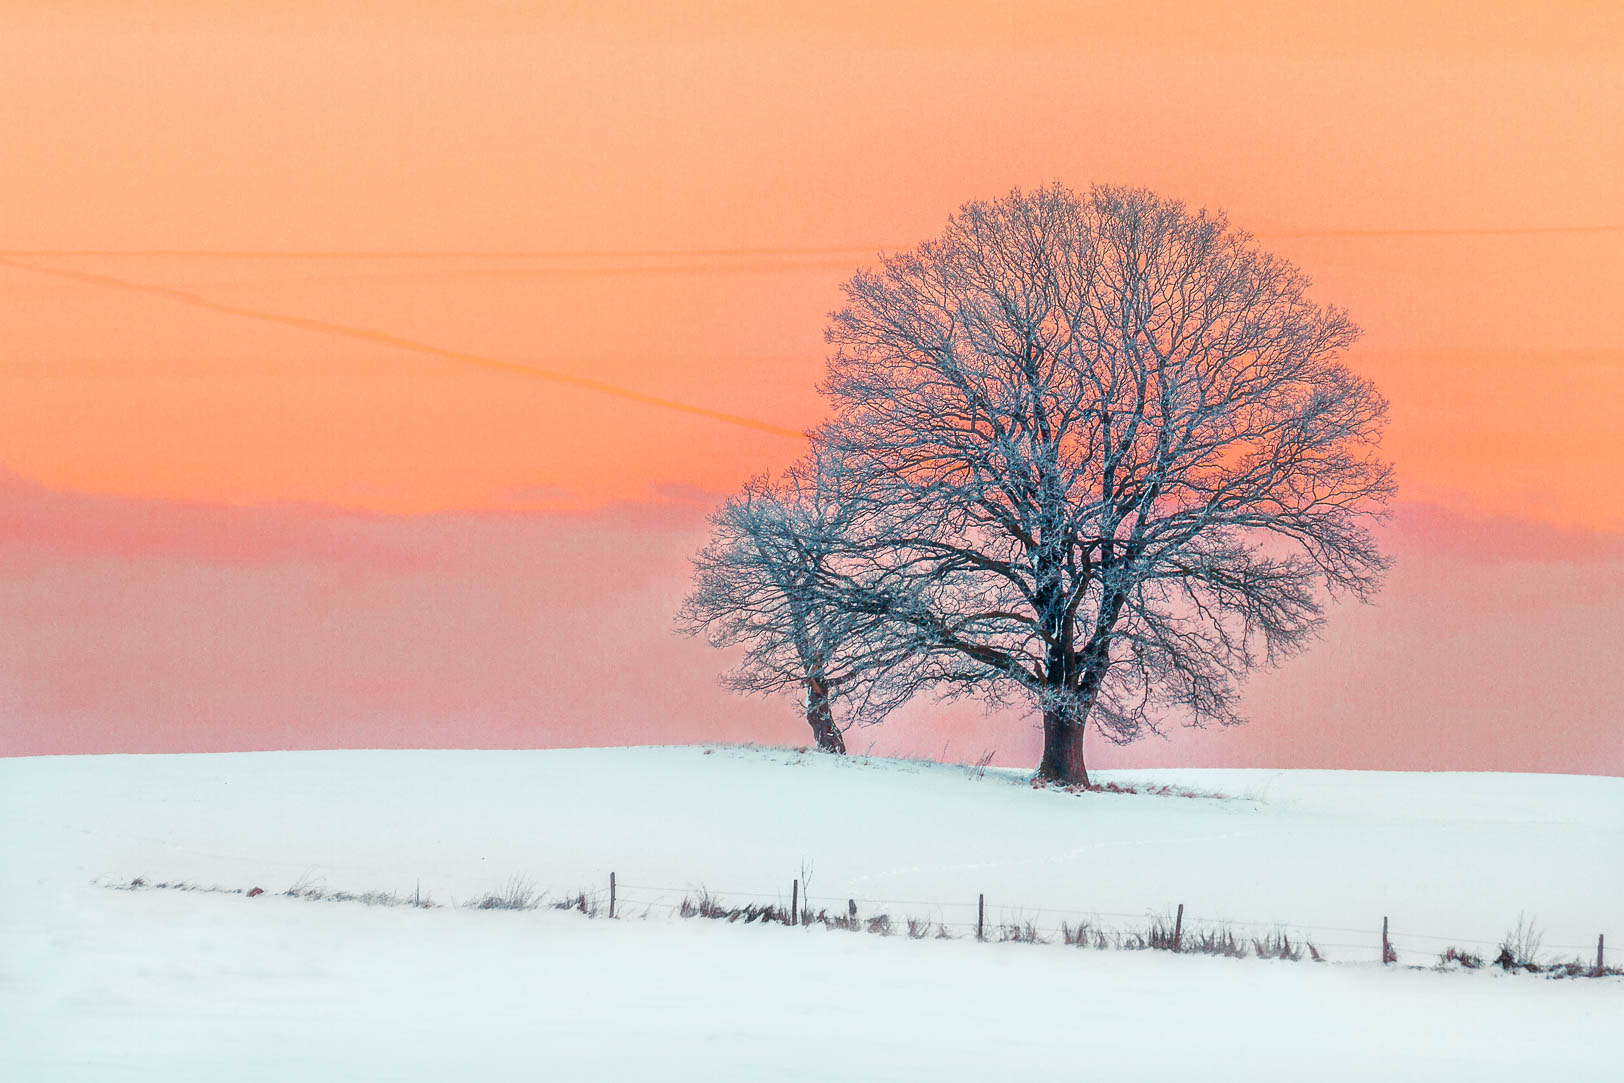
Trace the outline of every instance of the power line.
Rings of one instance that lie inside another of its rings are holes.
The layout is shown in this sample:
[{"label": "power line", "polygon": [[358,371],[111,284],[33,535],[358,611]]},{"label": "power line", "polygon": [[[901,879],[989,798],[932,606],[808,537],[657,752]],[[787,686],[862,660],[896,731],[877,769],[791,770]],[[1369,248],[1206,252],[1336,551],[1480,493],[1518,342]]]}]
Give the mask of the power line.
[{"label": "power line", "polygon": [[[141,249],[49,248],[0,250],[0,257],[15,259],[93,257],[170,257],[343,260],[347,259],[408,260],[460,259],[523,260],[630,260],[704,258],[872,256],[882,250],[904,250],[912,245],[786,247],[707,247],[664,249],[537,249],[533,250],[439,249],[197,249],[187,248]],[[1263,230],[1252,235],[1261,239],[1528,236],[1624,232],[1624,223],[1536,226],[1331,228]]]},{"label": "power line", "polygon": [[188,257],[274,259],[491,259],[513,260],[534,259],[556,260],[763,257],[812,257],[874,254],[876,247],[831,246],[827,247],[749,247],[727,248],[651,249],[438,250],[382,249],[329,250],[319,249],[20,249],[0,250],[0,256],[11,258],[87,257]]},{"label": "power line", "polygon": [[357,340],[557,383],[634,402],[706,418],[760,432],[798,439],[805,433],[748,416],[729,413],[642,392],[608,382],[457,350],[447,349],[389,333],[304,317],[276,313],[218,302],[187,291],[90,272],[41,266],[0,255],[0,265],[82,283],[149,295],[219,313]]},{"label": "power line", "polygon": [[1624,224],[1600,224],[1595,225],[1541,226],[1522,227],[1398,228],[1295,230],[1260,232],[1253,236],[1272,239],[1416,237],[1451,237],[1591,234],[1624,232]]}]

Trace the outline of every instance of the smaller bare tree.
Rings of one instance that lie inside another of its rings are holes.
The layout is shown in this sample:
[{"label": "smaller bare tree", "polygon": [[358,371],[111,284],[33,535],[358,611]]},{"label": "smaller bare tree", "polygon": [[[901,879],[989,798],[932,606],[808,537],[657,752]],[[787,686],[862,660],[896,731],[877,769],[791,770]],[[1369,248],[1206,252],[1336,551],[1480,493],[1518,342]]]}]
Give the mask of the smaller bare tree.
[{"label": "smaller bare tree", "polygon": [[689,635],[704,635],[714,647],[744,647],[742,660],[723,682],[749,694],[799,690],[806,719],[820,750],[845,754],[843,731],[855,724],[876,722],[910,695],[923,672],[907,664],[916,648],[903,628],[880,615],[845,610],[833,605],[816,589],[851,538],[861,535],[873,511],[853,485],[851,472],[834,469],[817,454],[774,479],[761,475],[750,480],[712,516],[712,540],[694,559],[694,588],[677,614],[678,629]]}]

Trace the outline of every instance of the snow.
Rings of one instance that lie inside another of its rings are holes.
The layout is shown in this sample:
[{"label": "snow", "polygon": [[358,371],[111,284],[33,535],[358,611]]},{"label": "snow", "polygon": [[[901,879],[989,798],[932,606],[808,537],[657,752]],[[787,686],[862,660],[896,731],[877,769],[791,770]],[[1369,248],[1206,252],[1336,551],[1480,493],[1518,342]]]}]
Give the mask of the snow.
[{"label": "snow", "polygon": [[[1017,773],[758,749],[656,748],[506,752],[321,752],[0,760],[0,1078],[9,1080],[460,1079],[498,1070],[552,1078],[997,1080],[1031,1072],[1131,1072],[1134,1078],[1365,1079],[1380,1076],[1525,1080],[1531,1072],[1624,1073],[1624,983],[1378,966],[1380,919],[1389,917],[1402,963],[1428,967],[1447,944],[1488,950],[1524,913],[1539,924],[1549,955],[1593,957],[1596,933],[1614,931],[1624,953],[1624,779],[1569,776],[1174,770],[1105,773],[1105,781],[1169,784],[1226,798],[1036,792]],[[814,905],[966,923],[985,892],[989,922],[1030,919],[1043,929],[1090,914],[1123,927],[1186,904],[1186,925],[1222,918],[1262,932],[1281,922],[1307,927],[1331,965],[935,940],[676,919],[664,907],[703,886],[729,902],[782,900],[806,863]],[[609,871],[619,874],[622,921],[551,911],[418,910],[284,898],[295,882],[464,903],[521,878],[557,897],[583,889],[605,897]],[[139,877],[268,894],[108,889]]]}]

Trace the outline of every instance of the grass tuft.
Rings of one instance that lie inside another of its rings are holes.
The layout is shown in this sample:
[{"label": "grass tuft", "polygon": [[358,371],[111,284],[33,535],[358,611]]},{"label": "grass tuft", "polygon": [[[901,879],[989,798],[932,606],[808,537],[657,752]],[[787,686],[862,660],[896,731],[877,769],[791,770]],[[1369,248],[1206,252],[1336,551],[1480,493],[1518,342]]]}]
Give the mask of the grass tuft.
[{"label": "grass tuft", "polygon": [[1479,969],[1483,963],[1481,955],[1451,946],[1439,955],[1438,969],[1446,969],[1452,964],[1456,964],[1466,969]]},{"label": "grass tuft", "polygon": [[1293,941],[1284,929],[1278,929],[1260,938],[1252,938],[1253,950],[1259,958],[1270,959],[1281,959],[1295,962],[1300,960],[1304,952],[1304,941]]},{"label": "grass tuft", "polygon": [[1193,928],[1185,931],[1180,949],[1182,953],[1211,955],[1234,958],[1245,958],[1248,954],[1248,948],[1245,942],[1238,939],[1228,926],[1221,925],[1209,928]]},{"label": "grass tuft", "polygon": [[[500,892],[489,894],[469,904],[474,908],[485,910],[513,910],[518,911],[536,909],[542,901],[530,881],[516,876],[511,878]],[[572,903],[562,908],[567,909],[573,907]]]},{"label": "grass tuft", "polygon": [[999,942],[1012,942],[1017,943],[1040,944],[1049,943],[1048,938],[1040,934],[1032,920],[1008,922],[1000,926],[998,938]]}]

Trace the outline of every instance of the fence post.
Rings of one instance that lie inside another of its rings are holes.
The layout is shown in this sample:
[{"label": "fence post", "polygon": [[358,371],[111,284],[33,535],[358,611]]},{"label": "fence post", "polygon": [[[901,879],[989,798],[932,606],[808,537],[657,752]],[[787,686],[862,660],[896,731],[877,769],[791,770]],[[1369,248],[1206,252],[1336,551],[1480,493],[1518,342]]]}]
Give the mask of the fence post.
[{"label": "fence post", "polygon": [[984,894],[979,894],[978,900],[977,941],[984,941],[984,920],[985,898]]},{"label": "fence post", "polygon": [[792,881],[792,903],[789,924],[793,926],[799,924],[799,884],[798,877]]},{"label": "fence post", "polygon": [[1387,965],[1391,956],[1391,950],[1389,945],[1388,928],[1388,917],[1384,915],[1382,930],[1382,961],[1383,965]]},{"label": "fence post", "polygon": [[1599,934],[1598,939],[1596,963],[1596,969],[1598,973],[1604,970],[1604,934]]},{"label": "fence post", "polygon": [[1174,935],[1174,941],[1173,948],[1174,952],[1181,952],[1182,921],[1184,910],[1184,904],[1180,903],[1178,907]]},{"label": "fence post", "polygon": [[608,915],[611,920],[615,917],[616,903],[616,874],[612,871],[610,874],[610,880],[609,903]]}]

